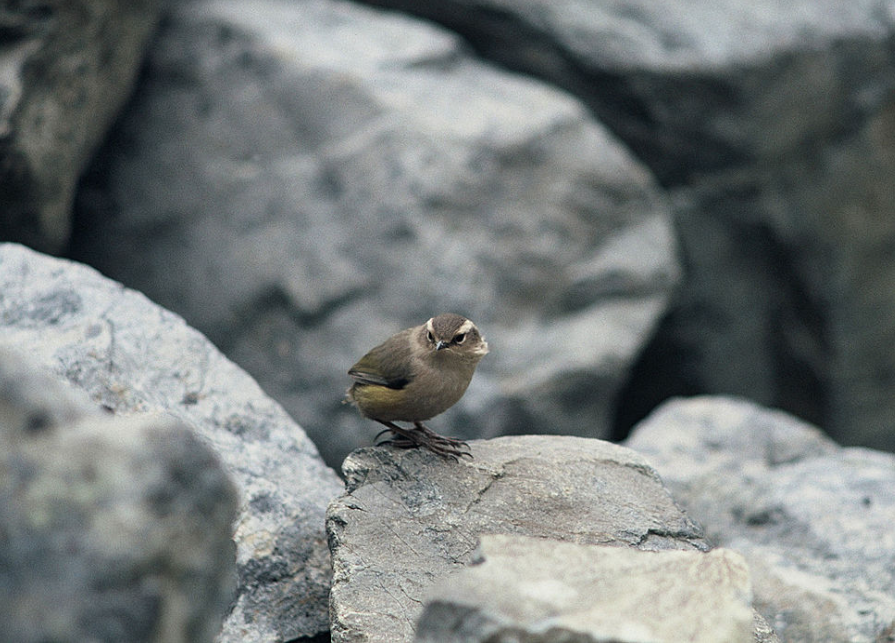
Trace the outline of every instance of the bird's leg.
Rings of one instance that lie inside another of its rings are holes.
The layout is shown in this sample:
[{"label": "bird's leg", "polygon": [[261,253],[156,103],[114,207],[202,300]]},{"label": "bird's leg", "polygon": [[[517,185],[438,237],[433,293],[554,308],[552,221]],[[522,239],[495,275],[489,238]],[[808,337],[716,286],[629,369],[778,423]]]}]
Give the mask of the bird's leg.
[{"label": "bird's leg", "polygon": [[468,443],[457,438],[441,436],[424,425],[420,422],[414,422],[415,430],[418,434],[415,439],[419,440],[419,445],[442,456],[447,456],[456,458],[464,456],[473,457],[470,452]]},{"label": "bird's leg", "polygon": [[377,441],[385,432],[390,432],[394,435],[389,439],[376,442],[377,446],[384,445],[389,445],[401,448],[413,448],[421,446],[413,430],[403,428],[392,422],[381,420],[375,420],[387,428],[377,434],[375,438]]},{"label": "bird's leg", "polygon": [[380,444],[378,441],[381,436],[386,433],[392,432],[392,428],[386,428],[377,433],[375,437],[374,436],[374,441],[377,445]]}]

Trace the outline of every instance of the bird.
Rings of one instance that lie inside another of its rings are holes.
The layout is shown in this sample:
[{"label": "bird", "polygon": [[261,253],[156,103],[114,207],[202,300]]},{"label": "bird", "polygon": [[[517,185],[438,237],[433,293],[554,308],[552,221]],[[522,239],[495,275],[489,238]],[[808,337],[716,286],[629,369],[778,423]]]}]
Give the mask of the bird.
[{"label": "bird", "polygon": [[[460,314],[444,313],[431,318],[421,325],[400,331],[369,351],[349,369],[348,374],[354,381],[346,392],[346,402],[353,403],[363,417],[376,421],[386,427],[375,439],[390,431],[393,437],[377,444],[388,444],[401,448],[422,448],[455,460],[462,456],[472,457],[467,443],[456,438],[440,436],[422,423],[445,411],[459,401],[467,389],[479,362],[489,351],[488,344],[474,323]],[[396,422],[413,423],[413,428],[400,427]]]}]

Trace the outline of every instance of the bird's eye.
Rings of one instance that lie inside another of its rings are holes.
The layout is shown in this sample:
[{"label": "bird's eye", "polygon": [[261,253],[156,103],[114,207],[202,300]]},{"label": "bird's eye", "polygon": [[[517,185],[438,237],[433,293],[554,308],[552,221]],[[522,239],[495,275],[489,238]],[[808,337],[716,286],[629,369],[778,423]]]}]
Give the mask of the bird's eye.
[{"label": "bird's eye", "polygon": [[427,338],[430,343],[434,343],[434,337],[431,331],[427,331]]},{"label": "bird's eye", "polygon": [[466,338],[466,334],[464,333],[460,333],[455,336],[453,340],[454,344],[458,345],[462,344],[465,340]]}]

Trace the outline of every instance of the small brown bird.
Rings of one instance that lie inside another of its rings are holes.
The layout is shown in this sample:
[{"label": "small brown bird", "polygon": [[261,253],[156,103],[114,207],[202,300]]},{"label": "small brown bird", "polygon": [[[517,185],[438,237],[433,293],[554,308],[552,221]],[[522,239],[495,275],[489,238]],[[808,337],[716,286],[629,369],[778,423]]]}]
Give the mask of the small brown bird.
[{"label": "small brown bird", "polygon": [[[363,416],[378,422],[386,427],[394,436],[383,443],[403,448],[421,447],[443,456],[456,458],[468,454],[468,445],[460,440],[439,435],[421,423],[441,413],[457,402],[467,389],[478,363],[488,352],[488,345],[473,322],[457,314],[447,313],[432,318],[420,326],[406,329],[394,335],[368,352],[347,372],[355,381],[347,391],[346,400],[355,404]],[[414,423],[412,429],[398,426],[395,421]]]}]

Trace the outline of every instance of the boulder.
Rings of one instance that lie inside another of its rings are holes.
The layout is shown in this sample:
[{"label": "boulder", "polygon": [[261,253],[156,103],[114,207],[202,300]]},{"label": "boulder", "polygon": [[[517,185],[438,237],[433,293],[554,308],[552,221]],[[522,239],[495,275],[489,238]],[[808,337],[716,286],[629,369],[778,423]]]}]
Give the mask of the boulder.
[{"label": "boulder", "polygon": [[465,399],[432,428],[469,438],[544,431],[607,437],[618,387],[663,312],[678,275],[668,204],[649,173],[573,97],[548,85],[480,63],[457,36],[423,21],[338,0],[206,0],[177,4],[155,43],[136,97],[82,186],[73,255],[181,314],[247,370],[304,425],[329,463],[336,466],[353,447],[369,445],[377,428],[341,402],[349,368],[363,353],[395,332],[448,310],[472,317],[493,345]]},{"label": "boulder", "polygon": [[0,640],[21,643],[141,640],[146,643],[212,643],[235,592],[236,556],[230,528],[237,511],[237,492],[216,455],[181,419],[150,413],[117,418],[103,413],[83,394],[32,365],[31,358],[3,347],[0,352]]},{"label": "boulder", "polygon": [[757,161],[768,161],[778,154],[806,152],[802,147],[844,132],[888,102],[883,94],[893,77],[886,45],[893,30],[890,13],[873,0],[844,3],[838,0],[799,0],[783,5],[767,0],[745,4],[734,0],[681,4],[672,0],[628,0],[623,3],[607,0],[556,3],[549,0],[453,0],[449,2],[401,0],[368,0],[368,4],[404,10],[439,22],[462,34],[482,57],[548,80],[577,94],[668,185],[680,185],[722,169],[743,168]]},{"label": "boulder", "polygon": [[756,607],[783,640],[810,643],[825,641],[887,641],[895,623],[895,513],[895,455],[859,448],[841,448],[814,427],[783,413],[735,399],[706,397],[669,401],[638,426],[626,444],[645,455],[655,465],[675,497],[695,520],[703,525],[711,542],[743,553],[752,572]]},{"label": "boulder", "polygon": [[567,436],[518,436],[471,442],[473,459],[454,462],[420,450],[403,451],[388,447],[365,448],[350,455],[343,465],[347,489],[345,495],[333,501],[328,510],[327,527],[333,556],[332,635],[333,643],[396,643],[414,640],[415,625],[429,591],[444,578],[475,561],[479,537],[490,533],[553,539],[572,543],[610,545],[652,551],[676,550],[701,551],[708,549],[699,529],[678,508],[647,461],[630,450],[603,441]]},{"label": "boulder", "polygon": [[818,0],[682,3],[671,0],[556,2],[549,0],[454,0],[450,1],[368,0],[371,4],[407,11],[437,21],[463,35],[481,57],[547,80],[576,94],[654,173],[671,193],[686,279],[671,308],[622,395],[618,423],[624,430],[667,396],[700,393],[735,394],[787,410],[825,427],[839,442],[895,450],[895,433],[888,429],[895,405],[891,391],[895,368],[895,271],[890,252],[895,240],[895,191],[891,177],[895,171],[895,57],[891,45],[895,32],[892,7],[873,0]]},{"label": "boulder", "polygon": [[418,624],[416,643],[480,643],[523,640],[527,643],[640,643],[647,641],[658,643],[751,643],[753,639],[752,598],[749,571],[743,558],[731,550],[646,552],[627,548],[562,542],[550,539],[500,535],[484,535],[472,566],[446,577],[431,590]]},{"label": "boulder", "polygon": [[54,0],[47,2],[6,2],[0,9],[2,47],[0,51],[0,193],[0,240],[22,242],[47,251],[61,251],[66,245],[72,225],[72,207],[77,181],[130,93],[148,41],[156,25],[164,3],[160,0]]},{"label": "boulder", "polygon": [[235,530],[238,582],[237,594],[219,642],[271,643],[316,635],[327,630],[331,566],[324,533],[324,508],[344,488],[335,473],[324,465],[311,441],[278,404],[266,396],[254,381],[176,315],[158,307],[141,294],[125,288],[85,266],[44,256],[16,244],[0,244],[0,346],[15,347],[27,353],[35,367],[43,367],[87,393],[95,403],[118,415],[152,412],[167,413],[193,429],[202,441],[216,451],[237,484],[241,499]]}]

